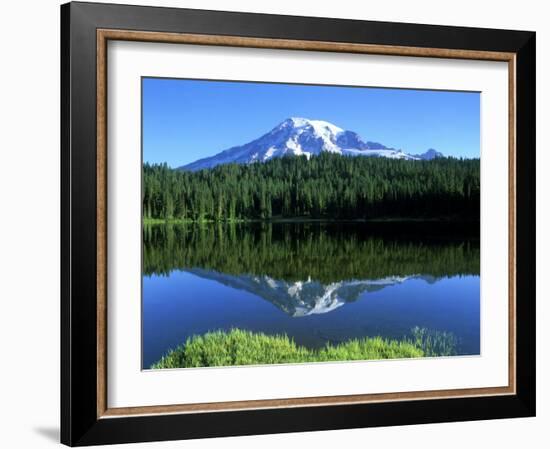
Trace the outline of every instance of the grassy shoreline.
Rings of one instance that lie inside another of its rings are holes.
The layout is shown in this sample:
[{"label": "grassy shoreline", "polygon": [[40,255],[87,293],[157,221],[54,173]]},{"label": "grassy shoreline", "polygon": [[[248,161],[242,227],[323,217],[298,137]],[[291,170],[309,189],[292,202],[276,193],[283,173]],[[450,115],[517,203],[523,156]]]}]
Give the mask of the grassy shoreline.
[{"label": "grassy shoreline", "polygon": [[392,340],[375,337],[355,339],[336,345],[328,345],[320,349],[310,349],[298,345],[286,335],[268,335],[233,328],[230,332],[216,331],[190,337],[183,345],[171,350],[159,360],[151,365],[150,369],[226,366],[301,363],[409,358],[414,358],[439,355],[452,355],[453,351],[449,333],[433,333],[421,328],[413,328],[413,340]]},{"label": "grassy shoreline", "polygon": [[286,218],[280,217],[275,217],[267,219],[244,219],[222,220],[212,220],[208,219],[198,220],[171,218],[166,219],[158,218],[149,218],[143,217],[143,225],[172,224],[228,224],[251,223],[421,223],[425,222],[434,223],[450,223],[475,222],[472,220],[466,220],[455,217],[405,217],[401,218],[395,217],[391,217],[346,219],[315,218],[299,217],[290,217]]}]

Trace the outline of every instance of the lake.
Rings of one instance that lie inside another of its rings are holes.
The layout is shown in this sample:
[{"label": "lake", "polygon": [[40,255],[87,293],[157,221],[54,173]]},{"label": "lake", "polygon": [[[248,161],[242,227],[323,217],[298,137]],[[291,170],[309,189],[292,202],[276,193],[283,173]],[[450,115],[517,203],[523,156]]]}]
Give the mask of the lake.
[{"label": "lake", "polygon": [[189,337],[210,331],[237,328],[273,335],[286,334],[298,344],[310,348],[320,348],[328,343],[337,344],[353,338],[377,336],[393,339],[407,338],[415,326],[435,331],[452,333],[456,339],[456,355],[474,355],[480,353],[479,225],[448,224],[424,222],[399,223],[315,222],[287,222],[281,223],[146,225],[143,230],[142,337],[144,370]]}]

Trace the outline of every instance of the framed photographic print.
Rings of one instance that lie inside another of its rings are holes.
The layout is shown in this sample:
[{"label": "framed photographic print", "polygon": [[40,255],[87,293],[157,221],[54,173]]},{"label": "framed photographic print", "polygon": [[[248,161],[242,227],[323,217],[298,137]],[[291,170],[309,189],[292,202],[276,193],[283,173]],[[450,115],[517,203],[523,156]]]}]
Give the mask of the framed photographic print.
[{"label": "framed photographic print", "polygon": [[71,2],[61,7],[62,109],[62,318],[61,440],[69,446],[533,416],[535,408],[535,32],[514,31]]}]

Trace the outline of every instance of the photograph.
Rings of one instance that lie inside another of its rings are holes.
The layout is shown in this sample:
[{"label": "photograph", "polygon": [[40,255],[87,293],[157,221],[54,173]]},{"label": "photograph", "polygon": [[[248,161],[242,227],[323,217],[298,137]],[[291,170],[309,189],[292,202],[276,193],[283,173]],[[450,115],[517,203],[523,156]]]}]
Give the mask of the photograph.
[{"label": "photograph", "polygon": [[142,177],[142,369],[166,369],[471,356],[480,356],[480,92],[191,79],[141,77]]}]

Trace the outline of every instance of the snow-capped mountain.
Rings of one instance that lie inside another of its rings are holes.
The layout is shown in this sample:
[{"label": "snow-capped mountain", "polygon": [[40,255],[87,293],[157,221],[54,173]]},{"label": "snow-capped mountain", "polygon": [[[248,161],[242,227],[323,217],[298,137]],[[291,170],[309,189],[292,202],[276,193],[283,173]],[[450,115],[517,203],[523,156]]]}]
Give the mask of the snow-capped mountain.
[{"label": "snow-capped mountain", "polygon": [[442,156],[442,154],[431,149],[421,155],[411,155],[397,149],[387,147],[379,142],[363,141],[357,133],[340,128],[331,123],[325,121],[302,118],[289,118],[261,137],[241,146],[232,147],[213,156],[201,159],[179,168],[194,171],[214,167],[220,164],[231,163],[237,163],[246,164],[256,162],[264,162],[277,157],[296,155],[304,155],[308,158],[323,152],[329,152],[349,156],[366,156],[413,160],[427,160]]}]

